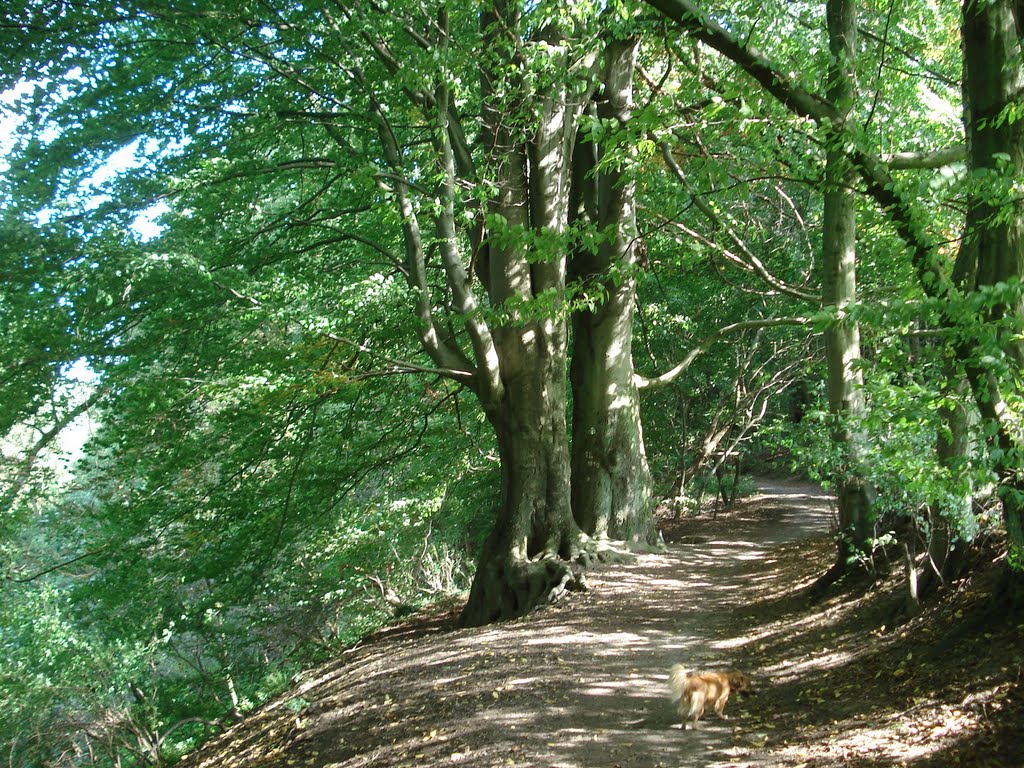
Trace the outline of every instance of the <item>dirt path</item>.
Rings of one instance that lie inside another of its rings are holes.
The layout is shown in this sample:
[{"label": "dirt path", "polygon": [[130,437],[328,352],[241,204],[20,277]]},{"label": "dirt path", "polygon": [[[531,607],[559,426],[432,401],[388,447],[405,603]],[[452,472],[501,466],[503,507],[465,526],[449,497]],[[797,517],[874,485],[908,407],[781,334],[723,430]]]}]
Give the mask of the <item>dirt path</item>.
[{"label": "dirt path", "polygon": [[374,766],[439,765],[571,767],[732,765],[764,736],[743,726],[756,697],[730,702],[728,722],[707,715],[702,730],[682,732],[666,692],[667,669],[678,661],[694,667],[730,664],[748,638],[749,625],[737,618],[736,609],[753,603],[791,576],[772,568],[772,552],[779,544],[828,533],[829,498],[810,487],[776,482],[708,532],[671,542],[663,553],[639,555],[631,563],[599,566],[587,573],[593,591],[514,622],[473,630],[455,629],[444,622],[392,632],[318,670],[289,697],[268,705],[188,762],[194,766]]}]

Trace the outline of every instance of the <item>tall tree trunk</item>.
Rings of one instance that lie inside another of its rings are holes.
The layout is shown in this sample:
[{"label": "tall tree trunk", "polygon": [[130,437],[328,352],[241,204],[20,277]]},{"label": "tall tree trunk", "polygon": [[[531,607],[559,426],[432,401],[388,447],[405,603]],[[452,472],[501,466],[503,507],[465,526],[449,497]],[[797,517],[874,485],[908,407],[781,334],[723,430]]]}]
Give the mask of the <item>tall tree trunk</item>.
[{"label": "tall tree trunk", "polygon": [[[833,439],[842,462],[835,480],[839,518],[838,558],[832,576],[842,574],[851,555],[865,552],[872,532],[871,489],[862,476],[860,438],[856,424],[865,407],[861,390],[862,375],[858,367],[861,359],[859,328],[848,312],[856,301],[856,211],[853,187],[855,173],[845,151],[843,130],[838,125],[827,139],[823,223],[823,303],[835,308],[836,319],[825,332],[828,400],[833,423]],[[840,111],[844,121],[856,98],[854,60],[856,49],[856,22],[854,0],[828,0],[826,10],[831,58],[827,91],[830,100]]]},{"label": "tall tree trunk", "polygon": [[[604,238],[595,252],[580,250],[572,257],[572,275],[589,291],[604,294],[591,308],[575,312],[572,322],[574,342],[570,374],[573,391],[572,504],[575,518],[587,535],[641,542],[652,537],[652,482],[645,451],[631,348],[636,289],[635,271],[639,244],[636,222],[634,170],[628,156],[616,156],[598,169],[597,162],[602,151],[597,142],[582,146],[573,185],[577,216],[585,215]],[[603,87],[596,111],[603,123],[624,131],[630,120],[636,42],[627,40],[610,42],[605,49]],[[627,152],[631,142],[618,142],[617,153]]]},{"label": "tall tree trunk", "polygon": [[[968,149],[968,164],[975,186],[968,207],[964,239],[957,263],[957,273],[974,276],[972,288],[980,290],[1017,284],[1024,278],[1024,214],[1012,182],[1024,173],[1024,125],[1010,109],[1018,109],[1024,84],[1021,41],[1024,10],[1016,0],[964,0],[962,12],[962,41],[964,56],[964,120]],[[990,360],[994,354],[1002,359],[996,367],[979,360],[977,345],[962,343],[959,357],[967,362],[967,372],[980,413],[989,424],[1000,497],[1009,538],[1010,563],[1017,571],[1018,598],[1024,596],[1019,577],[1024,567],[1024,483],[1021,438],[1006,399],[1021,397],[1019,382],[1024,365],[1024,346],[1019,339],[1024,309],[1024,299],[1019,292],[1008,291],[1005,296],[995,296],[983,319],[991,331],[993,346],[982,351]]]},{"label": "tall tree trunk", "polygon": [[[503,316],[493,331],[497,383],[478,377],[477,392],[498,440],[502,471],[501,503],[493,529],[483,548],[462,620],[472,626],[520,615],[577,585],[571,562],[582,555],[583,534],[572,516],[566,408],[567,323],[558,309],[540,321],[519,309],[544,296],[564,297],[567,258],[560,244],[568,222],[568,192],[578,119],[586,94],[574,94],[564,82],[552,84],[545,92],[530,92],[517,71],[519,4],[499,1],[481,15],[486,55],[482,62],[483,112],[481,134],[488,172],[496,190],[487,205],[489,225],[485,262],[480,271],[492,305]],[[549,46],[565,45],[552,29]],[[522,120],[534,119],[530,132],[523,131]]]},{"label": "tall tree trunk", "polygon": [[582,536],[572,517],[569,490],[569,457],[567,448],[564,355],[560,364],[557,346],[552,354],[526,354],[521,376],[507,383],[506,398],[487,413],[497,435],[501,465],[501,502],[498,515],[481,557],[462,620],[470,626],[517,616],[554,599],[577,584],[571,563],[582,555]]}]

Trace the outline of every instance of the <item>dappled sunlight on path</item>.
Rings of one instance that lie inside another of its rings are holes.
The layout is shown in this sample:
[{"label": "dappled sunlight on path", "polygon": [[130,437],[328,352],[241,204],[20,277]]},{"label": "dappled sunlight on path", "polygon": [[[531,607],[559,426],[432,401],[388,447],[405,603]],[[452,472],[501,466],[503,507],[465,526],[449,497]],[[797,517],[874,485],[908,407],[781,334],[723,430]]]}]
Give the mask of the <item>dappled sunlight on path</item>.
[{"label": "dappled sunlight on path", "polygon": [[781,577],[772,570],[771,547],[829,531],[828,497],[808,492],[807,486],[771,486],[756,505],[758,515],[738,515],[731,526],[699,543],[670,544],[663,552],[638,555],[629,562],[599,565],[587,573],[592,591],[513,622],[476,629],[441,629],[409,638],[384,639],[318,671],[293,697],[317,703],[306,708],[278,701],[250,718],[247,732],[237,733],[231,758],[215,754],[189,764],[206,768],[225,765],[302,766],[500,765],[595,768],[602,766],[737,766],[747,735],[742,726],[744,712],[756,699],[729,702],[729,722],[707,715],[699,731],[682,731],[667,694],[668,668],[677,661],[693,667],[729,665],[733,650],[750,640],[730,629],[730,612],[754,600]]}]

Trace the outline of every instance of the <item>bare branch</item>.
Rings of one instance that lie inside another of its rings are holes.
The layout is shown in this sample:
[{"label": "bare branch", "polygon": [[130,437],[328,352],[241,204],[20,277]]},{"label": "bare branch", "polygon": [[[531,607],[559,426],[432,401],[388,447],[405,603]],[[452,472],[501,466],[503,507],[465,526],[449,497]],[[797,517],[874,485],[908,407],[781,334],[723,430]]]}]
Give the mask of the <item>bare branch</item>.
[{"label": "bare branch", "polygon": [[28,583],[48,574],[56,571],[80,561],[99,554],[106,550],[106,544],[94,550],[87,551],[84,553],[62,561],[26,577],[16,577],[8,575],[8,579],[16,583]]},{"label": "bare branch", "polygon": [[739,268],[755,273],[766,283],[780,293],[802,300],[817,304],[821,301],[820,296],[808,293],[788,284],[771,274],[757,256],[750,250],[736,231],[716,213],[709,203],[690,189],[685,174],[672,155],[671,149],[667,142],[663,142],[661,146],[662,154],[666,164],[690,196],[696,206],[712,224],[723,231],[741,254],[743,258],[737,256],[724,247],[709,242]]},{"label": "bare branch", "polygon": [[749,330],[788,326],[810,326],[814,320],[804,317],[786,317],[744,321],[724,326],[710,335],[688,353],[679,364],[664,374],[653,378],[648,378],[638,374],[634,374],[634,381],[638,390],[648,389],[660,387],[670,384],[680,377],[698,357],[709,349],[716,341],[729,334]]}]

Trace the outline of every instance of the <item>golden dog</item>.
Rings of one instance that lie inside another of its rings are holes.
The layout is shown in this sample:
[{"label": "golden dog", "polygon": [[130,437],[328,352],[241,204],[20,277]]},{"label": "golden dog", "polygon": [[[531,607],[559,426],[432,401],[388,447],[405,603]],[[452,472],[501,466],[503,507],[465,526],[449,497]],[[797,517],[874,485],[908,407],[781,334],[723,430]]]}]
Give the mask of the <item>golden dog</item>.
[{"label": "golden dog", "polygon": [[712,706],[720,718],[728,719],[723,710],[732,692],[749,692],[751,685],[750,677],[734,670],[712,671],[689,671],[681,664],[675,664],[670,671],[669,684],[673,702],[677,702],[684,730],[688,719],[692,719],[692,728],[697,729],[697,722],[702,716],[707,705]]}]

